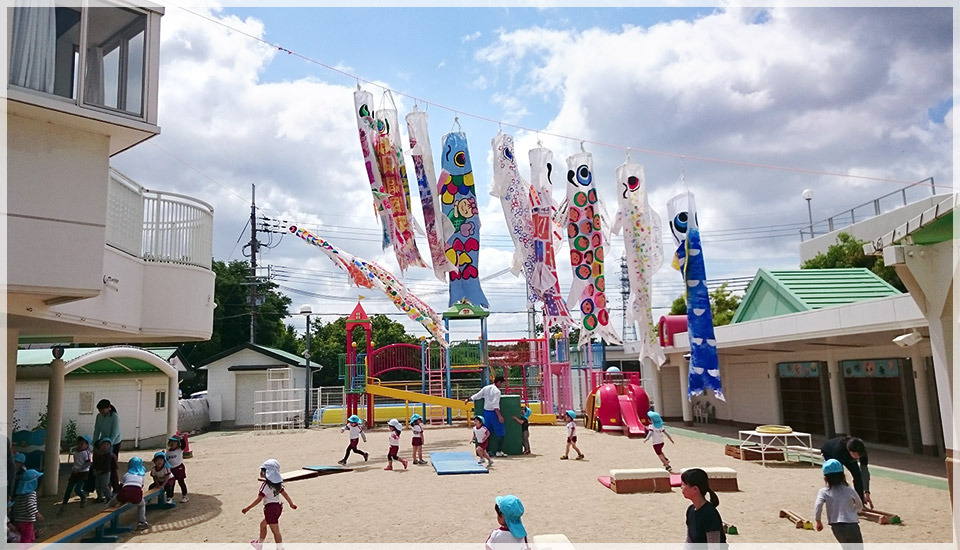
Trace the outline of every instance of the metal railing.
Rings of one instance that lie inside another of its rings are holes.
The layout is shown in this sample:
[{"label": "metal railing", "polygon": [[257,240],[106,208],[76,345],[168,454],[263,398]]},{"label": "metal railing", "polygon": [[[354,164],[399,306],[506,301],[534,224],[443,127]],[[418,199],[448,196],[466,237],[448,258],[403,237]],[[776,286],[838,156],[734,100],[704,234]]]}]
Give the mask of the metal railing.
[{"label": "metal railing", "polygon": [[936,188],[933,177],[917,182],[869,201],[822,220],[814,222],[799,230],[801,242],[819,235],[824,235],[867,219],[877,216],[921,199],[927,196],[926,189],[930,189],[930,196],[936,195]]},{"label": "metal railing", "polygon": [[108,192],[108,206],[106,230],[106,242],[115,248],[148,261],[192,265],[210,269],[212,260],[213,207],[202,201],[182,194],[147,190],[115,170],[111,168]]}]

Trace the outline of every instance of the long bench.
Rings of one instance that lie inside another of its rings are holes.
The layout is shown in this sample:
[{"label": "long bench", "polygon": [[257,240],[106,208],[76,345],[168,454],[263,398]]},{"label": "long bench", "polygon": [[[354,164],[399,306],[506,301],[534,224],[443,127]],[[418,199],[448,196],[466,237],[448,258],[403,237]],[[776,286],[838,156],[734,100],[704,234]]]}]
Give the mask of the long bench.
[{"label": "long bench", "polygon": [[642,468],[640,469],[610,469],[610,489],[619,494],[628,493],[655,492],[671,492],[670,473],[661,468]]},{"label": "long bench", "polygon": [[[84,521],[43,540],[40,545],[70,542],[84,534],[93,531],[93,535],[80,539],[80,542],[109,543],[117,542],[118,534],[131,531],[133,527],[119,526],[120,515],[136,508],[135,504],[125,503],[120,505],[105,509]],[[173,506],[165,503],[165,493],[162,487],[143,495],[150,508],[159,507],[163,508]],[[148,504],[152,499],[158,500],[155,504]],[[38,546],[33,548],[42,548]]]},{"label": "long bench", "polygon": [[[706,473],[709,481],[710,489],[719,492],[735,492],[739,491],[736,470],[726,467],[702,467],[701,469]],[[683,471],[685,471],[690,468],[684,468]]]}]

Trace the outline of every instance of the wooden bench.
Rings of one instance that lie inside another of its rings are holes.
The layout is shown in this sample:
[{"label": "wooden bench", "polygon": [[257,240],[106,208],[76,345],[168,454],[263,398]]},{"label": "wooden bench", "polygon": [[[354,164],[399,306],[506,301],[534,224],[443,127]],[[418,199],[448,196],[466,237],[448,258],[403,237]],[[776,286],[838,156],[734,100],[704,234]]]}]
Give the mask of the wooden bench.
[{"label": "wooden bench", "polygon": [[671,492],[670,473],[660,468],[645,468],[643,469],[616,469],[610,470],[611,483],[610,488],[617,494],[645,492]]},{"label": "wooden bench", "polygon": [[[135,509],[136,505],[129,503],[105,509],[84,521],[41,541],[41,545],[70,542],[88,532],[93,531],[93,535],[79,540],[82,542],[109,543],[117,542],[118,538],[117,534],[131,531],[133,527],[119,526],[119,520],[121,515],[127,511]],[[171,505],[165,505],[165,494],[162,487],[146,494],[142,497],[148,502],[152,499],[156,498],[158,502],[152,506],[162,505],[167,508]],[[31,549],[43,548],[41,546],[35,546]]]},{"label": "wooden bench", "polygon": [[[735,492],[739,491],[736,470],[726,467],[703,467],[702,469],[707,475],[711,489],[717,492]],[[686,468],[682,471],[685,471],[690,468]]]},{"label": "wooden bench", "polygon": [[788,461],[795,457],[797,462],[809,461],[813,465],[817,465],[823,463],[823,457],[820,449],[813,448],[802,446],[787,446],[785,450],[785,457]]}]

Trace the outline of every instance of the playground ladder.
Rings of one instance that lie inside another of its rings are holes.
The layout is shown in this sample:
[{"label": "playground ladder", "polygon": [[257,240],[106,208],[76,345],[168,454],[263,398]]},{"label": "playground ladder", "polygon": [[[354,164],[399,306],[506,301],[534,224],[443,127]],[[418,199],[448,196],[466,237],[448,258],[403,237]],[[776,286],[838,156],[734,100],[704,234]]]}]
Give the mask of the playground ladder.
[{"label": "playground ladder", "polygon": [[[438,357],[435,362],[431,353],[426,353],[426,363],[424,367],[426,370],[427,394],[433,396],[444,397],[444,370],[442,367],[442,362]],[[428,421],[432,425],[445,423],[445,409],[433,406],[427,406],[427,411]]]}]

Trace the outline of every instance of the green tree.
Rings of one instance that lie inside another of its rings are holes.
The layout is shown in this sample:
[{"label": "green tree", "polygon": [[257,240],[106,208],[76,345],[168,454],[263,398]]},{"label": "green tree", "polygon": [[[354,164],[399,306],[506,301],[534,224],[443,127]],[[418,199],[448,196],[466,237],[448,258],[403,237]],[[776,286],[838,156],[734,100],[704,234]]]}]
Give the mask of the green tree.
[{"label": "green tree", "polygon": [[[317,366],[322,366],[319,371],[314,373],[313,386],[334,386],[342,384],[338,372],[341,354],[346,353],[346,318],[345,316],[328,323],[316,323],[311,325],[311,363]],[[372,315],[371,320],[371,336],[375,348],[397,343],[419,344],[419,339],[407,333],[403,325],[383,315]],[[357,350],[362,353],[366,349],[363,330],[353,330],[353,340],[357,345]],[[401,372],[387,373],[386,379],[391,380],[409,378],[410,374]],[[305,348],[305,339],[299,338],[297,353],[303,355]]]},{"label": "green tree", "polygon": [[[727,289],[728,284],[724,283],[709,293],[711,305],[711,310],[714,326],[722,326],[730,323],[741,301],[741,297],[734,294]],[[685,296],[681,295],[673,301],[670,313],[672,315],[685,315],[687,310],[685,300]]]},{"label": "green tree", "polygon": [[[228,263],[214,260],[212,266],[215,276],[214,302],[218,305],[214,310],[212,336],[207,341],[180,343],[181,348],[188,361],[196,363],[248,341],[250,324],[249,281],[250,270],[248,262],[237,260]],[[276,291],[277,285],[270,281],[262,280],[257,283],[257,290],[262,302],[258,309],[256,329],[256,343],[294,353],[298,351],[296,331],[290,326],[285,326],[283,321],[288,315],[288,311],[292,302],[290,298]],[[206,388],[206,372],[201,370],[180,385],[185,395]]]},{"label": "green tree", "polygon": [[896,273],[895,269],[884,265],[882,257],[878,256],[868,256],[863,253],[863,245],[867,242],[858,240],[846,233],[838,233],[836,244],[830,245],[825,253],[821,253],[801,264],[800,269],[854,268],[867,268],[888,283],[902,292],[906,292],[906,288]]}]

